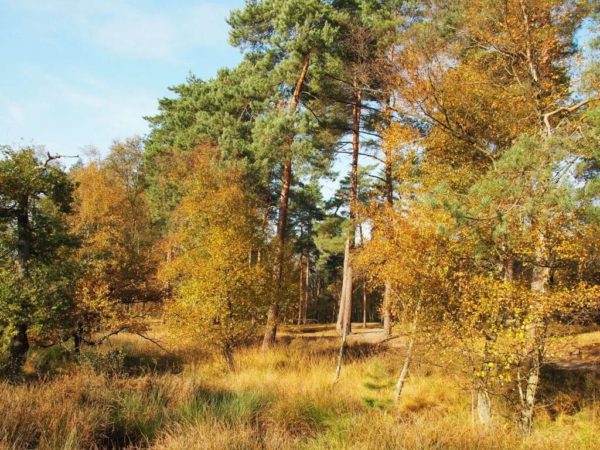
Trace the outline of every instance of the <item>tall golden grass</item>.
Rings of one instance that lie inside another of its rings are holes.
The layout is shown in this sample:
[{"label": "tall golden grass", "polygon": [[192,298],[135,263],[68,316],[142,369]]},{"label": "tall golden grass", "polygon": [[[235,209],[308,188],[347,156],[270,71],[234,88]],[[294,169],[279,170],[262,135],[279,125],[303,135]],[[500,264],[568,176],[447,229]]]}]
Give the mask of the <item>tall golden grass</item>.
[{"label": "tall golden grass", "polygon": [[535,429],[530,436],[521,435],[511,420],[499,414],[491,425],[483,427],[472,422],[470,394],[458,378],[445,369],[417,360],[399,405],[391,402],[394,381],[402,361],[403,350],[368,344],[356,344],[350,348],[340,382],[332,386],[337,341],[325,338],[311,340],[296,338],[265,354],[252,347],[236,353],[236,372],[227,371],[223,363],[188,348],[178,348],[175,355],[164,353],[147,342],[131,337],[119,337],[103,348],[90,350],[77,364],[68,360],[59,350],[39,352],[30,358],[29,378],[19,382],[0,382],[0,449],[85,449],[110,448],[205,449],[565,449],[598,449],[600,433],[600,405],[593,396],[598,389],[597,377],[585,378],[575,387],[583,389],[575,405],[564,398],[556,398],[553,404],[547,403],[538,411]]}]

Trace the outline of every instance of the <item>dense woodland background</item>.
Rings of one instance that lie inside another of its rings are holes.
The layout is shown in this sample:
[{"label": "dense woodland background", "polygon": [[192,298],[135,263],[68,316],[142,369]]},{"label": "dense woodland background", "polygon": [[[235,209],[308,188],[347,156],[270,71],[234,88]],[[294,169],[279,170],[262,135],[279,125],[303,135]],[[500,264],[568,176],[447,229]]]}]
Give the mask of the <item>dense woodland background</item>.
[{"label": "dense woodland background", "polygon": [[[111,148],[70,162],[56,149],[3,147],[0,162],[0,361],[4,407],[0,406],[0,448],[21,448],[598,448],[600,307],[600,67],[597,57],[598,3],[592,0],[250,0],[229,16],[231,43],[244,53],[243,62],[207,81],[191,77],[160,102],[147,136],[116,141]],[[50,413],[60,392],[65,412]],[[342,180],[330,199],[323,195],[337,180]]]}]

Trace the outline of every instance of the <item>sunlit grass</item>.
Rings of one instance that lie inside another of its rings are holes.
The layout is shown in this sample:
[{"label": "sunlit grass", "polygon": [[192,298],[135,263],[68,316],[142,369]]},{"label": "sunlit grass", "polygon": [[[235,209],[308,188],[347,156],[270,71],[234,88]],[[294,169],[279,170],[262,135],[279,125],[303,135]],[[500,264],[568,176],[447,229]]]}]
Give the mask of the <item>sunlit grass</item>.
[{"label": "sunlit grass", "polygon": [[[332,385],[337,340],[296,338],[266,354],[252,347],[236,353],[236,372],[227,371],[222,362],[200,352],[191,360],[192,349],[186,346],[170,355],[138,338],[122,336],[104,347],[85,351],[100,354],[123,350],[121,371],[102,367],[102,362],[77,365],[58,350],[33,356],[30,371],[47,370],[43,380],[32,378],[21,384],[0,383],[0,448],[74,449],[79,448],[239,449],[350,449],[447,448],[596,449],[600,427],[598,402],[583,395],[574,406],[563,399],[556,406],[540,409],[532,436],[523,437],[511,420],[500,415],[486,428],[475,424],[471,415],[471,394],[457,375],[441,367],[426,364],[435,354],[416,361],[399,404],[391,402],[395,380],[402,361],[403,349],[361,344],[350,347],[340,381]],[[595,380],[583,377],[570,386],[596,392]]]}]

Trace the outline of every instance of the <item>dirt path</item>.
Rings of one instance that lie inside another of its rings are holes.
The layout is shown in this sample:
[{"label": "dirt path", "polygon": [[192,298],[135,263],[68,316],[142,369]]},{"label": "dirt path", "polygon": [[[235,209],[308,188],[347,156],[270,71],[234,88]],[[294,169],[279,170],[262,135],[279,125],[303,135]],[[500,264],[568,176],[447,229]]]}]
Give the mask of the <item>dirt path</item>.
[{"label": "dirt path", "polygon": [[[583,333],[573,336],[556,347],[555,355],[547,361],[552,365],[565,370],[584,371],[592,371],[600,373],[600,331],[595,332]],[[379,344],[383,343],[390,347],[398,348],[406,346],[406,338],[396,335],[387,340],[383,333],[383,329],[379,323],[368,323],[366,328],[363,328],[361,323],[352,323],[352,334],[348,336],[348,343],[366,343]],[[288,326],[282,330],[281,335],[295,338],[314,339],[325,339],[338,340],[339,336],[335,328],[335,324],[312,324],[300,326]]]},{"label": "dirt path", "polygon": [[[352,323],[352,332],[348,337],[348,343],[369,343],[376,344],[385,342],[389,346],[394,347],[403,345],[403,339],[396,335],[388,339],[384,335],[384,331],[380,323],[368,323],[366,328],[363,328],[362,323]],[[283,329],[280,335],[297,338],[314,339],[318,338],[325,339],[333,339],[338,340],[339,336],[335,328],[335,324],[310,324],[312,325],[294,326],[290,326]]]}]

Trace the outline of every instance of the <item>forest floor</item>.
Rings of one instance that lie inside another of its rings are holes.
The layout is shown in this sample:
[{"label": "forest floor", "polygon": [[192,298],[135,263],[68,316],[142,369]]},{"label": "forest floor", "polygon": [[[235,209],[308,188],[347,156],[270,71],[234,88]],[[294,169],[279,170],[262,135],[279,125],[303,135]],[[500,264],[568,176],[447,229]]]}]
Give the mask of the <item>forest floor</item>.
[{"label": "forest floor", "polygon": [[528,437],[519,433],[505,392],[493,398],[495,418],[487,427],[475,424],[472,414],[472,396],[466,371],[440,348],[419,348],[401,399],[396,405],[392,400],[394,384],[404,358],[406,337],[385,340],[377,323],[364,328],[355,323],[339,383],[332,382],[339,341],[333,325],[285,326],[281,331],[278,345],[266,355],[254,346],[236,352],[236,372],[228,372],[223,362],[191,343],[170,342],[160,326],[149,334],[161,340],[168,353],[137,336],[122,334],[98,348],[86,348],[79,360],[73,360],[65,346],[31,352],[26,369],[29,377],[17,383],[0,382],[0,449],[83,449],[106,448],[207,449],[566,449],[597,449],[600,432],[600,332],[596,330],[572,330],[572,338],[562,343],[552,362],[545,368],[534,430]]}]

